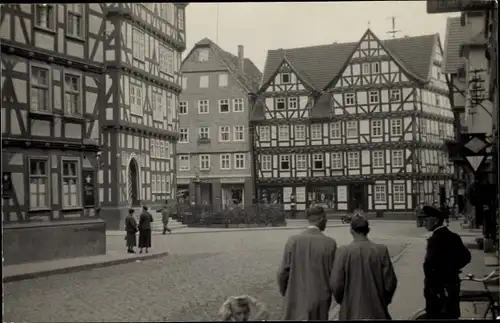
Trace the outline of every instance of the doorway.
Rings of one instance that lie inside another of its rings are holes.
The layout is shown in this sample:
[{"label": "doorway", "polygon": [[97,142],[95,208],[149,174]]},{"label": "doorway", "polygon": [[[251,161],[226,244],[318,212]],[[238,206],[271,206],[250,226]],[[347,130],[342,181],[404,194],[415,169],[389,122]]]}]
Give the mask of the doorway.
[{"label": "doorway", "polygon": [[360,209],[364,211],[365,213],[367,210],[367,203],[366,184],[354,183],[356,184],[351,184],[349,187],[349,212],[353,212],[356,209]]},{"label": "doorway", "polygon": [[138,167],[137,163],[135,159],[131,159],[129,166],[128,179],[128,186],[129,202],[130,200],[132,206],[140,206],[139,194],[139,190],[138,186],[139,182],[138,177]]}]

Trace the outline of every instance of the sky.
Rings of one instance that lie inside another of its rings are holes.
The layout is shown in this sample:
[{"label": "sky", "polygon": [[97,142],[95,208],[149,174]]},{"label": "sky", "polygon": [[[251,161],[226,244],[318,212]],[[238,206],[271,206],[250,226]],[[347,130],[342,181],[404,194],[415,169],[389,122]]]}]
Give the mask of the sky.
[{"label": "sky", "polygon": [[186,9],[186,19],[187,47],[184,56],[191,50],[195,43],[206,37],[217,43],[221,48],[236,55],[238,45],[244,45],[244,56],[251,59],[262,72],[264,67],[267,51],[272,49],[300,47],[327,44],[335,42],[354,42],[359,40],[369,26],[378,38],[385,39],[393,37],[386,32],[392,29],[391,17],[396,16],[396,30],[401,30],[396,37],[425,35],[439,33],[443,45],[444,41],[447,17],[458,16],[460,13],[438,14],[426,14],[426,1],[344,1],[342,2],[303,2],[219,3],[190,3]]}]

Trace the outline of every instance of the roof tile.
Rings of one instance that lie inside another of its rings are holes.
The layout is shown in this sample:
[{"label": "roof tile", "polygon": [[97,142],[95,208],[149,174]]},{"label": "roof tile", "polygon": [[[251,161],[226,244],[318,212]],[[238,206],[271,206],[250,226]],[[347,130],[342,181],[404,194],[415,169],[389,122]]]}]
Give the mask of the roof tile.
[{"label": "roof tile", "polygon": [[460,17],[451,17],[447,19],[446,36],[445,40],[444,61],[444,73],[449,74],[457,72],[459,68],[463,66],[464,60],[460,55],[460,45],[464,42],[465,38],[465,28],[461,25],[461,21]]}]

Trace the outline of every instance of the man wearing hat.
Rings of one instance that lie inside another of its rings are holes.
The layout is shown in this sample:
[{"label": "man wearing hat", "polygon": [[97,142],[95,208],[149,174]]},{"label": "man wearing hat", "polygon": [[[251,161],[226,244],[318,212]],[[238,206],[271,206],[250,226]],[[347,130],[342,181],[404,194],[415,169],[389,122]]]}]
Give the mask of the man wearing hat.
[{"label": "man wearing hat", "polygon": [[442,211],[434,207],[428,206],[424,206],[422,210],[425,220],[424,226],[433,233],[428,239],[427,250],[424,265],[424,294],[426,301],[426,319],[458,319],[460,316],[460,303],[459,299],[460,289],[460,279],[459,274],[461,269],[467,265],[471,260],[471,256],[470,252],[463,243],[459,235],[450,231],[448,227],[444,226],[445,216]]},{"label": "man wearing hat", "polygon": [[336,301],[340,305],[339,320],[391,319],[388,308],[397,287],[397,280],[387,246],[371,242],[367,236],[370,230],[368,221],[362,216],[354,216],[351,222],[351,233],[354,240],[348,245],[342,246],[338,249],[330,279],[330,286]]}]

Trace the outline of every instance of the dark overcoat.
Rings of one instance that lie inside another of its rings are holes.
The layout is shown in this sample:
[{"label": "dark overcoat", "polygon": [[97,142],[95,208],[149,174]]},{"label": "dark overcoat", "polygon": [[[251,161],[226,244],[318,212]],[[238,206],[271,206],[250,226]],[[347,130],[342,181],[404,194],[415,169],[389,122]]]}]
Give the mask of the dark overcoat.
[{"label": "dark overcoat", "polygon": [[136,232],[138,231],[137,224],[137,223],[134,216],[132,215],[128,215],[125,220],[126,241],[126,246],[129,247],[135,247],[137,244]]},{"label": "dark overcoat", "polygon": [[153,218],[151,214],[147,211],[143,211],[140,216],[139,221],[139,248],[150,248],[151,246],[151,222],[153,222]]},{"label": "dark overcoat", "polygon": [[290,237],[286,244],[281,265],[278,272],[278,284],[281,295],[284,296],[284,320],[327,320],[331,302],[331,292],[329,286],[329,280],[337,247],[335,240],[325,235],[317,228],[308,228],[300,234]]}]

